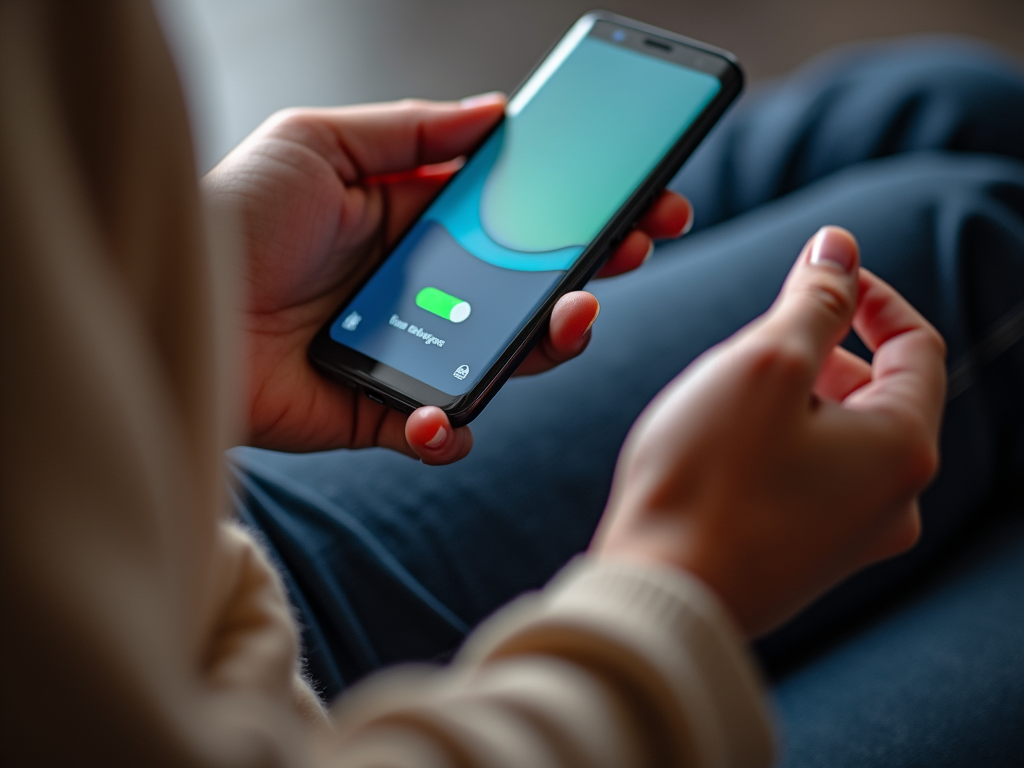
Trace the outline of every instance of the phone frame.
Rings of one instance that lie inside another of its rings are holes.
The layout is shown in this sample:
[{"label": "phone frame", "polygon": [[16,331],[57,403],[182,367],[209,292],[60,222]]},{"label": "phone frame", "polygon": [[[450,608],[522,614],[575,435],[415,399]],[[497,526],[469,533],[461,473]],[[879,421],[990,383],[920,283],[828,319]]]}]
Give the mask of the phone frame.
[{"label": "phone frame", "polygon": [[[662,29],[604,11],[595,11],[582,16],[545,54],[509,98],[513,99],[545,64],[566,38],[576,33],[582,38],[588,36],[600,21],[669,46],[670,51],[661,53],[678,63],[713,75],[722,83],[718,93],[593,240],[522,329],[473,388],[462,395],[452,396],[407,374],[331,339],[329,330],[351,300],[410,232],[418,218],[395,240],[393,245],[320,329],[309,346],[309,359],[317,370],[340,383],[363,390],[370,399],[408,414],[425,404],[442,407],[454,427],[468,424],[478,415],[532,349],[547,327],[553,307],[563,295],[586,285],[739,94],[745,78],[735,57],[726,51]],[[501,120],[469,154],[474,154],[501,124]],[[637,49],[657,58],[658,44],[644,43],[653,50]]]}]

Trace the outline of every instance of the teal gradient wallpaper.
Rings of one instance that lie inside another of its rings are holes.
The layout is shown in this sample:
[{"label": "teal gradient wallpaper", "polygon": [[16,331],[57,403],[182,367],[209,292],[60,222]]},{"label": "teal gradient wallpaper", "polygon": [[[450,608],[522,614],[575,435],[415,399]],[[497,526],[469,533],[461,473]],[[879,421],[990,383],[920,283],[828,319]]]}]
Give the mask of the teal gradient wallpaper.
[{"label": "teal gradient wallpaper", "polygon": [[568,269],[720,88],[718,78],[593,37],[585,37],[522,106],[513,101],[505,122],[428,211],[424,218],[441,224],[470,254],[502,268],[531,271]]}]

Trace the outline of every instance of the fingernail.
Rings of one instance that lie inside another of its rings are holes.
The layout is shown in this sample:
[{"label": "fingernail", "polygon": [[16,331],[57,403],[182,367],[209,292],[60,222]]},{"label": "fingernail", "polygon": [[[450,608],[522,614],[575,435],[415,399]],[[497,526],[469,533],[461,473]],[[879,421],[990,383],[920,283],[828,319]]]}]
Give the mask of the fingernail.
[{"label": "fingernail", "polygon": [[688,203],[689,205],[690,212],[686,223],[678,236],[681,237],[689,233],[692,229],[694,224],[695,218],[694,211],[692,205]]},{"label": "fingernail", "polygon": [[655,249],[655,245],[653,241],[651,241],[648,246],[647,251],[640,264],[646,263],[653,253]]},{"label": "fingernail", "polygon": [[459,102],[459,106],[464,109],[470,109],[499,103],[504,101],[504,94],[498,91],[494,91],[465,98]]},{"label": "fingernail", "polygon": [[442,446],[445,442],[448,435],[447,431],[443,426],[439,426],[434,436],[430,440],[425,443],[425,446],[431,449],[436,449]]},{"label": "fingernail", "polygon": [[[600,314],[600,304],[598,303],[596,311],[592,319],[584,332],[584,337],[588,331],[589,332],[598,318]],[[653,245],[651,249],[653,251]]]},{"label": "fingernail", "polygon": [[837,227],[823,227],[814,237],[809,262],[814,265],[825,266],[847,273],[851,271],[856,261],[856,254],[852,238],[846,231]]}]

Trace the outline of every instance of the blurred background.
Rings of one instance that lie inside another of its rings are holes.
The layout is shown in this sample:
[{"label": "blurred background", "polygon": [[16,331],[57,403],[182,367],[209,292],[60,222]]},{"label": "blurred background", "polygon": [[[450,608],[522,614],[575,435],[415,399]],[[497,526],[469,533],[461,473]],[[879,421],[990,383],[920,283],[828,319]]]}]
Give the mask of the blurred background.
[{"label": "blurred background", "polygon": [[157,0],[178,61],[191,105],[201,171],[206,170],[273,111],[288,106],[336,105],[407,97],[454,98],[495,89],[510,91],[576,18],[595,7],[621,13],[733,51],[754,84],[784,74],[819,52],[838,45],[910,35],[963,35],[985,40],[1024,60],[1024,2],[1020,0],[607,0],[601,3],[578,0]]}]

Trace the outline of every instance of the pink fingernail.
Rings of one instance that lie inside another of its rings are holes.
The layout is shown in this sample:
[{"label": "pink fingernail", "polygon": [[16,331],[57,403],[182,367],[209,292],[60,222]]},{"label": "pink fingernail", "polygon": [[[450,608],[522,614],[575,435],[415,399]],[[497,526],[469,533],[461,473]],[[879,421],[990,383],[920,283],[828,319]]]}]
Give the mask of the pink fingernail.
[{"label": "pink fingernail", "polygon": [[809,263],[818,266],[826,266],[847,273],[851,271],[856,261],[856,253],[852,238],[846,231],[836,227],[823,227],[814,237]]},{"label": "pink fingernail", "polygon": [[439,426],[436,433],[430,440],[425,443],[425,446],[431,449],[436,449],[442,446],[445,442],[448,435],[447,431],[443,426]]}]

